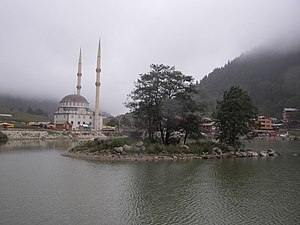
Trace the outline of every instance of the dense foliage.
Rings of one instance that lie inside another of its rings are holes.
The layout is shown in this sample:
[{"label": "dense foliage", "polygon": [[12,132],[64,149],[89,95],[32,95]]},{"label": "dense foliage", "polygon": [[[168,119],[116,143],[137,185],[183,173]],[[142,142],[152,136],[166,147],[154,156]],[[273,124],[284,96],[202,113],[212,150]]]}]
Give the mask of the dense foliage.
[{"label": "dense foliage", "polygon": [[98,141],[85,141],[74,147],[70,150],[71,152],[82,151],[94,152],[98,151],[107,150],[111,150],[115,148],[116,147],[121,147],[125,145],[131,145],[133,142],[133,140],[126,138],[117,138],[113,139],[110,139]]},{"label": "dense foliage", "polygon": [[0,131],[0,145],[1,143],[5,143],[9,140],[8,139],[7,135],[3,133]]},{"label": "dense foliage", "polygon": [[[188,130],[190,129],[189,123],[192,118],[196,124],[197,123],[199,114],[196,113],[201,109],[192,98],[192,95],[196,93],[193,83],[193,77],[182,74],[182,72],[175,70],[175,67],[166,66],[162,64],[158,65],[152,64],[150,67],[150,73],[141,74],[135,85],[134,89],[129,96],[130,100],[127,104],[136,117],[139,122],[139,125],[147,129],[149,138],[151,141],[155,140],[155,134],[158,130],[160,133],[161,141],[166,145],[170,144],[170,136],[172,132],[179,129],[179,124],[181,123],[183,129]],[[189,121],[185,123],[184,122],[188,118]],[[194,117],[190,117],[193,113]]]},{"label": "dense foliage", "polygon": [[209,111],[213,111],[216,105],[216,100],[220,99],[224,91],[234,85],[239,86],[248,92],[250,96],[251,96],[261,115],[270,116],[281,118],[283,107],[289,107],[300,108],[300,48],[295,48],[292,50],[277,50],[273,49],[256,49],[239,57],[228,63],[223,68],[217,68],[207,76],[205,76],[197,86],[199,92],[198,101],[207,104]]},{"label": "dense foliage", "polygon": [[257,117],[257,108],[253,105],[252,101],[247,92],[243,90],[237,86],[232,86],[229,90],[225,91],[222,100],[217,102],[216,112],[213,115],[218,129],[217,138],[221,143],[224,143],[237,149],[241,146],[240,137],[243,136],[250,138],[251,132],[255,126],[255,120]]}]

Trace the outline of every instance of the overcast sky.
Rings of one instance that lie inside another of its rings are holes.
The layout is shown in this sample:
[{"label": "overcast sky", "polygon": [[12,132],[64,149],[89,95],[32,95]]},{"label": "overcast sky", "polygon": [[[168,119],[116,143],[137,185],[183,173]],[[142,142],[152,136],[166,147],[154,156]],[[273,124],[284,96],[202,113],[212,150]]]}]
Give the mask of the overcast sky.
[{"label": "overcast sky", "polygon": [[101,110],[116,115],[129,111],[124,106],[127,96],[133,88],[139,74],[148,72],[150,64],[159,63],[174,66],[185,74],[194,76],[197,81],[217,67],[223,66],[226,62],[259,45],[278,39],[284,40],[286,36],[293,37],[300,33],[300,0],[294,0],[80,0],[0,0],[0,7],[0,33],[0,93],[23,96],[54,99],[60,101],[65,95],[75,93],[76,89],[76,75],[80,46],[82,50],[83,72],[82,81],[82,95],[86,97],[93,109],[95,96],[95,73],[97,49],[99,37],[101,38],[102,63],[101,82]]}]

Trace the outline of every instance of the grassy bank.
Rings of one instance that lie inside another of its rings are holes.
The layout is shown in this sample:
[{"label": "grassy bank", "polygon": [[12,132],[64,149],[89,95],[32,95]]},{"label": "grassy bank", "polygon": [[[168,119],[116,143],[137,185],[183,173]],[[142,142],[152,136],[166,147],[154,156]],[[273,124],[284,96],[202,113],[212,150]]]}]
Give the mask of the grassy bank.
[{"label": "grassy bank", "polygon": [[289,135],[293,136],[300,137],[300,130],[296,130],[292,131],[289,131]]}]

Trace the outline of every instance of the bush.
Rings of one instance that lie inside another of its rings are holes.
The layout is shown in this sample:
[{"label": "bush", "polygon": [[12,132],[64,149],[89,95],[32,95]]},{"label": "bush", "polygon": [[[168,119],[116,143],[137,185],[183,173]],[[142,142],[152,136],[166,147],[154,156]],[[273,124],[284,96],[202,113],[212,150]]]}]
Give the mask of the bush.
[{"label": "bush", "polygon": [[112,139],[97,141],[90,141],[82,142],[78,145],[70,150],[73,151],[87,151],[92,152],[104,150],[110,150],[115,148],[116,147],[120,147],[126,145],[131,145],[133,142],[134,141],[127,138],[115,138],[117,139]]},{"label": "bush", "polygon": [[205,152],[208,152],[215,147],[216,144],[214,142],[210,141],[204,141],[206,142],[201,142],[193,144],[190,144],[189,147],[190,152],[194,154],[201,154]]},{"label": "bush", "polygon": [[150,154],[157,154],[163,151],[164,149],[164,145],[163,145],[160,143],[150,143],[150,142],[146,144],[146,152]]}]

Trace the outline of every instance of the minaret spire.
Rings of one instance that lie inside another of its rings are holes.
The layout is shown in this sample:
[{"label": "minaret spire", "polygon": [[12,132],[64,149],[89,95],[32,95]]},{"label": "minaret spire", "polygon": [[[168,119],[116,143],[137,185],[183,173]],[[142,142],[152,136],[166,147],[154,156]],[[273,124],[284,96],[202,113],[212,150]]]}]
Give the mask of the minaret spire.
[{"label": "minaret spire", "polygon": [[80,47],[79,60],[78,65],[77,80],[77,87],[76,85],[77,91],[77,95],[81,95],[81,84],[82,68],[82,64],[81,53],[81,49]]},{"label": "minaret spire", "polygon": [[94,126],[96,131],[98,131],[100,130],[102,125],[101,126],[100,113],[100,81],[101,63],[101,52],[100,41],[100,37],[99,39],[98,50],[97,57],[97,61],[96,76],[96,80],[95,84],[96,88],[95,105],[95,109]]}]

